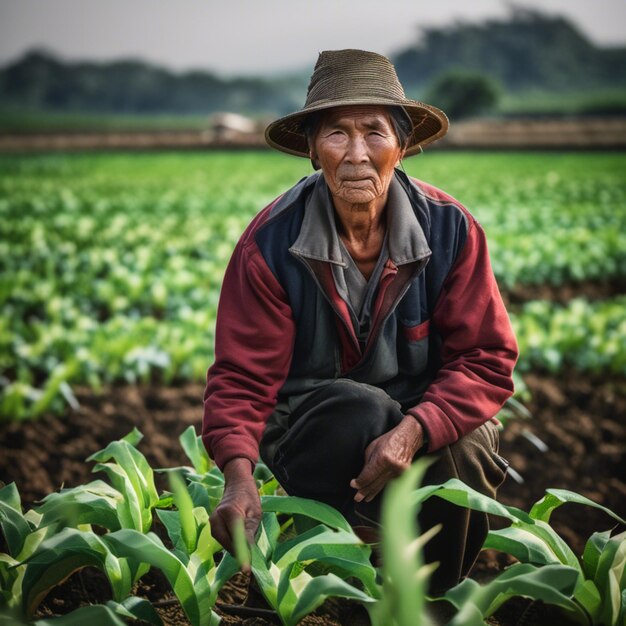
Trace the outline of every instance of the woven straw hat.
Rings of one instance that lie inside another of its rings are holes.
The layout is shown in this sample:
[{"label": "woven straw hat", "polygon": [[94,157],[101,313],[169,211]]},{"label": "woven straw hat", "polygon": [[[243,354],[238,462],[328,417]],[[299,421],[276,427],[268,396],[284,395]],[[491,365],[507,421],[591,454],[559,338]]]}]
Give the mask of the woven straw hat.
[{"label": "woven straw hat", "polygon": [[414,125],[405,155],[409,156],[421,152],[421,147],[442,137],[448,130],[448,120],[445,114],[436,107],[417,101],[407,99],[392,63],[385,57],[376,53],[353,49],[320,52],[318,59],[309,83],[306,102],[303,109],[283,117],[270,124],[265,131],[265,139],[271,147],[293,155],[309,158],[309,151],[303,123],[309,113],[335,107],[351,105],[386,105],[403,107]]}]

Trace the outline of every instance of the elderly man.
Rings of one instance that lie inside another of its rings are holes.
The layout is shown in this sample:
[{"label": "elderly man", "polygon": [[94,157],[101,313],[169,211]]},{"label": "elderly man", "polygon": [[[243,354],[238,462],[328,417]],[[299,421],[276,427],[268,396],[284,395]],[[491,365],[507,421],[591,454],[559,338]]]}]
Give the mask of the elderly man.
[{"label": "elderly man", "polygon": [[[215,362],[208,371],[202,441],[226,476],[225,495],[211,518],[213,535],[230,551],[232,522],[240,517],[252,542],[262,513],[252,471],[260,455],[289,494],[318,499],[338,508],[355,527],[376,527],[381,496],[387,482],[404,471],[419,454],[432,454],[436,459],[425,478],[432,484],[456,477],[492,497],[505,476],[506,462],[498,456],[498,433],[491,419],[513,391],[512,370],[517,357],[516,343],[491,269],[484,233],[474,218],[452,197],[395,169],[403,158],[445,134],[449,123],[437,108],[406,98],[390,61],[376,53],[354,50],[321,52],[311,79],[305,108],[269,125],[265,138],[272,147],[310,160],[317,172],[303,179],[258,214],[239,241],[225,275],[217,318]],[[419,519],[423,529],[442,522],[443,529],[427,547],[426,558],[441,562],[430,584],[435,594],[455,584],[471,568],[488,529],[486,516],[463,510],[436,498],[426,502]]]}]

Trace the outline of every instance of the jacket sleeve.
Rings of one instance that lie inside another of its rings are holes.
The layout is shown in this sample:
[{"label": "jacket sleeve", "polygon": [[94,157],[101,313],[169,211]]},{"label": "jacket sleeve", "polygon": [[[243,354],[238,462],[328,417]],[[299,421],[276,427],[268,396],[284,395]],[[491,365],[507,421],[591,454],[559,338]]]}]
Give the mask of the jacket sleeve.
[{"label": "jacket sleeve", "polygon": [[429,453],[450,444],[493,417],[513,392],[512,372],[518,356],[517,343],[491,267],[485,235],[481,226],[470,215],[468,235],[463,248],[445,281],[432,316],[432,322],[442,339],[441,355],[442,365],[434,380],[426,390],[420,403],[407,411],[420,421],[427,434]]},{"label": "jacket sleeve", "polygon": [[255,243],[250,241],[238,244],[227,268],[222,286],[216,324],[215,361],[208,371],[204,402],[202,439],[210,455],[221,470],[232,458],[241,457],[249,459],[253,466],[258,461],[259,443],[267,420],[275,406],[278,392],[286,378],[293,350],[294,326],[292,312],[283,289],[263,258]]}]

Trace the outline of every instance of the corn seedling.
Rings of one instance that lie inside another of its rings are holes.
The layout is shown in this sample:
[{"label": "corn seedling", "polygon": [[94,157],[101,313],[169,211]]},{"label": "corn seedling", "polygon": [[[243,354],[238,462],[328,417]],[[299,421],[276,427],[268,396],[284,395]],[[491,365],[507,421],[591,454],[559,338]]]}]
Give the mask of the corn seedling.
[{"label": "corn seedling", "polygon": [[607,626],[621,626],[624,620],[626,591],[626,532],[611,537],[610,532],[593,534],[580,560],[549,524],[550,516],[555,509],[566,503],[576,503],[599,509],[623,525],[626,521],[610,510],[578,494],[566,490],[548,489],[545,496],[526,513],[514,507],[506,506],[470,488],[454,478],[442,485],[421,487],[413,496],[417,502],[435,495],[460,506],[502,517],[511,521],[510,526],[489,532],[484,547],[507,552],[522,562],[508,569],[487,585],[482,586],[469,578],[446,594],[445,598],[461,611],[449,625],[454,626],[472,626],[480,623],[508,599],[518,595],[554,604],[562,608],[571,620],[585,626],[600,624]]}]

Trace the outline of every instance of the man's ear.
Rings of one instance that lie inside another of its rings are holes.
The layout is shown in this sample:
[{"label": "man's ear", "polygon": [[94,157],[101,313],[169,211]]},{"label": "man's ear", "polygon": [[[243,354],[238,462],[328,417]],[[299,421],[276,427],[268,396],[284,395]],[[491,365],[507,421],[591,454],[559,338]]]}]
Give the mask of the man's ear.
[{"label": "man's ear", "polygon": [[314,148],[310,148],[309,151],[309,157],[311,161],[312,165],[315,170],[319,170],[320,168],[319,162],[317,158],[317,155],[313,149]]},{"label": "man's ear", "polygon": [[406,148],[402,148],[400,151],[400,153],[397,161],[395,166],[398,167],[402,161],[404,157],[406,152]]}]

